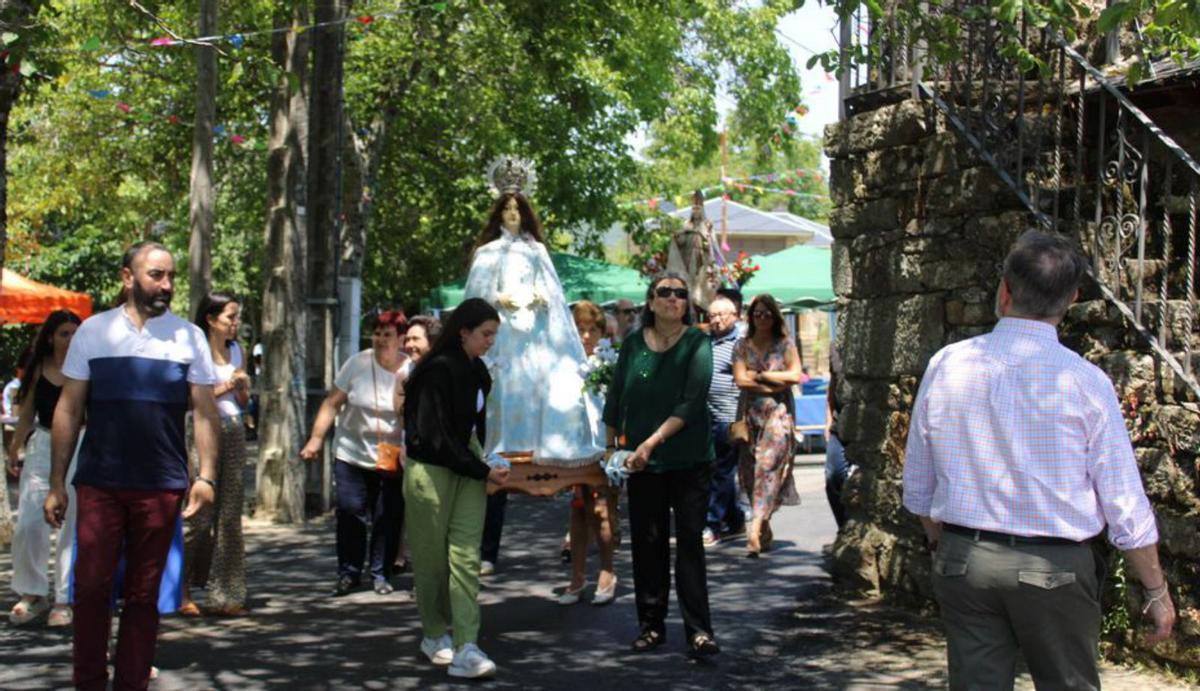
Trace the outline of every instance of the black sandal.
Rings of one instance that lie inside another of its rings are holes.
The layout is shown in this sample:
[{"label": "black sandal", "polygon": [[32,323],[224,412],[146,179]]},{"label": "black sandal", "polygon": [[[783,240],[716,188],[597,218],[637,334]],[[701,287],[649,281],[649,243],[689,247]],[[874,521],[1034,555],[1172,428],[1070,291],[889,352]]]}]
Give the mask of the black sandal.
[{"label": "black sandal", "polygon": [[706,633],[697,633],[692,637],[690,645],[691,655],[694,657],[709,657],[714,656],[720,653],[720,648],[714,639]]},{"label": "black sandal", "polygon": [[632,643],[631,648],[634,652],[646,652],[655,648],[665,643],[665,635],[653,629],[648,629],[643,631]]}]

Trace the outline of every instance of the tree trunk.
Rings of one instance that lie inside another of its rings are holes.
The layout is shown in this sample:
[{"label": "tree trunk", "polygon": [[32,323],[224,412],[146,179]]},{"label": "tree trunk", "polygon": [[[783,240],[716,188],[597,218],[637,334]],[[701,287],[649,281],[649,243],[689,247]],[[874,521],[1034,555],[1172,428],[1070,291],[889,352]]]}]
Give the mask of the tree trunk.
[{"label": "tree trunk", "polygon": [[[7,242],[7,147],[9,116],[20,93],[21,75],[12,68],[16,65],[6,56],[0,59],[0,269],[3,268]],[[24,26],[35,16],[41,3],[17,1],[13,2],[0,2],[0,16],[8,26]],[[0,545],[7,545],[11,540],[14,528],[7,490],[7,476],[0,484]]]},{"label": "tree trunk", "polygon": [[307,241],[305,223],[308,110],[306,72],[309,34],[296,31],[307,22],[307,12],[299,3],[288,13],[277,17],[276,28],[288,29],[273,35],[272,58],[285,72],[272,97],[268,167],[268,215],[265,236],[266,259],[262,333],[264,352],[260,454],[257,478],[257,515],[284,523],[304,522],[304,470],[298,457],[305,435],[305,413],[306,311],[305,298]]},{"label": "tree trunk", "polygon": [[[3,75],[0,79],[0,268],[3,267],[5,249],[7,241],[7,140],[9,115],[14,102],[19,94],[20,76],[13,74],[5,61],[0,61],[0,69]],[[14,529],[7,488],[7,482],[1,482],[0,487],[0,523],[0,545],[5,545],[11,541]]]},{"label": "tree trunk", "polygon": [[[190,233],[188,272],[189,276],[190,306],[189,315],[194,315],[201,299],[211,288],[212,244],[215,220],[215,196],[213,186],[213,132],[215,121],[217,82],[217,53],[215,47],[196,45],[197,72],[196,104],[190,186],[190,207],[189,211]],[[199,36],[211,36],[217,33],[217,0],[199,0]]]},{"label": "tree trunk", "polygon": [[392,117],[383,112],[377,112],[368,128],[360,134],[355,132],[348,118],[344,126],[351,134],[344,140],[344,186],[346,203],[344,207],[344,226],[340,241],[340,253],[339,276],[347,278],[361,278],[363,267],[368,228],[373,205],[373,187]]},{"label": "tree trunk", "polygon": [[[323,398],[333,386],[336,363],[334,346],[337,299],[337,245],[341,222],[341,160],[344,42],[345,26],[339,22],[348,13],[348,0],[315,0],[314,4],[313,61],[309,140],[308,271],[307,300],[310,321],[307,380],[310,393],[308,412],[314,417]],[[322,509],[327,509],[331,501],[332,441],[327,438],[319,473],[309,472],[308,490],[321,495]]]}]

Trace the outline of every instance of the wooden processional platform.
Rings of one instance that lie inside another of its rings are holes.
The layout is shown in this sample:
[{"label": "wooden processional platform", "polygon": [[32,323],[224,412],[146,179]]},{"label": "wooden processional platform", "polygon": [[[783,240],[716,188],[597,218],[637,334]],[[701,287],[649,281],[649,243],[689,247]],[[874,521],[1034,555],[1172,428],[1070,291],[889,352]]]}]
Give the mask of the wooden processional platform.
[{"label": "wooden processional platform", "polygon": [[[502,489],[509,491],[536,496],[553,496],[574,485],[607,486],[608,480],[599,463],[588,463],[582,466],[568,467],[533,464],[531,454],[510,454],[506,453],[501,455],[512,463],[509,479]],[[489,482],[488,489],[490,494],[500,489]]]}]

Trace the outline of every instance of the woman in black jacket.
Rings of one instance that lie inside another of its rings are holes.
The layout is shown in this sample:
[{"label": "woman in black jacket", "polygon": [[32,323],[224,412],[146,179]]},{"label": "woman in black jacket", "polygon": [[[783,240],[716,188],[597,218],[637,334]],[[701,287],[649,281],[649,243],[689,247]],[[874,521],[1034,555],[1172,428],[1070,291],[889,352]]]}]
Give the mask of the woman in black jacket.
[{"label": "woman in black jacket", "polygon": [[483,299],[468,299],[456,308],[430,352],[422,358],[406,380],[404,420],[408,459],[403,479],[409,544],[413,560],[416,598],[423,631],[421,650],[435,665],[449,665],[450,676],[472,678],[494,675],[496,666],[476,645],[480,616],[476,598],[479,589],[480,543],[483,529],[487,482],[502,486],[508,477],[508,467],[490,467],[480,456],[485,433],[485,403],[492,381],[480,358],[492,346],[499,323],[498,312]]}]

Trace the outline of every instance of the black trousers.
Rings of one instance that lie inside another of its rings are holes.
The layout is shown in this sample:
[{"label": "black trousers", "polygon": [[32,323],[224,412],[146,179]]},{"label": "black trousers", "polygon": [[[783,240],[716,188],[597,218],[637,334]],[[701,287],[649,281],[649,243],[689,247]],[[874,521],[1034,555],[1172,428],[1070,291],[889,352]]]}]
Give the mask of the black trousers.
[{"label": "black trousers", "polygon": [[486,504],[485,521],[481,544],[481,560],[490,562],[494,565],[498,563],[498,558],[508,499],[508,491],[501,490],[489,495]]},{"label": "black trousers", "polygon": [[386,477],[374,471],[337,460],[334,465],[334,476],[337,483],[336,536],[339,577],[348,576],[357,583],[362,576],[364,557],[369,556],[369,572],[375,580],[390,578],[397,553],[404,512],[404,502],[402,490],[402,476]]},{"label": "black trousers", "polygon": [[704,546],[702,536],[710,491],[711,466],[702,464],[690,468],[659,473],[644,471],[631,475],[628,481],[629,513],[636,607],[641,630],[654,630],[664,635],[670,590],[670,539],[671,512],[674,512],[676,545],[675,568],[676,593],[688,639],[699,632],[713,636],[709,607]]}]

